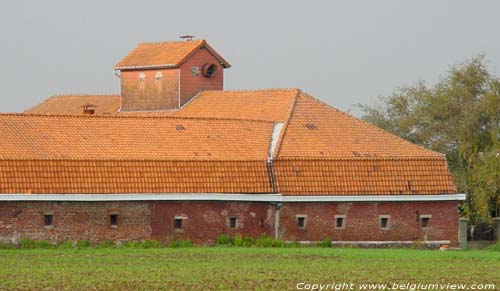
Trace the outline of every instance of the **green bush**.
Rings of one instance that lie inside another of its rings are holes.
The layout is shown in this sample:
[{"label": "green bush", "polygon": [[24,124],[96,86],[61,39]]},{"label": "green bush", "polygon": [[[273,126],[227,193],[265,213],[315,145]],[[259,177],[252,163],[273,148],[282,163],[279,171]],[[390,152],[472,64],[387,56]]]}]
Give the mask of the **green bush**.
[{"label": "green bush", "polygon": [[18,246],[12,243],[5,242],[1,242],[0,240],[0,249],[14,249],[18,247]]},{"label": "green bush", "polygon": [[104,241],[99,244],[95,246],[98,248],[114,248],[115,246],[115,244],[113,242],[109,241]]},{"label": "green bush", "polygon": [[189,240],[177,240],[170,242],[168,245],[168,247],[172,248],[176,248],[191,247],[193,246],[192,242]]},{"label": "green bush", "polygon": [[63,242],[59,242],[56,246],[57,248],[62,249],[72,249],[73,247],[73,243],[70,241],[65,241]]},{"label": "green bush", "polygon": [[140,242],[134,241],[126,241],[128,242],[123,242],[120,246],[120,247],[127,248],[138,248],[140,244]]},{"label": "green bush", "polygon": [[301,247],[300,243],[298,241],[294,240],[294,241],[289,242],[284,246],[290,248],[294,248]]},{"label": "green bush", "polygon": [[231,240],[229,236],[225,234],[220,234],[216,239],[216,245],[231,245]]},{"label": "green bush", "polygon": [[331,248],[332,246],[332,242],[331,238],[325,238],[325,239],[318,243],[317,246],[325,248]]},{"label": "green bush", "polygon": [[231,240],[231,244],[236,247],[249,247],[253,245],[254,245],[254,239],[250,237],[244,237],[239,234],[236,234]]},{"label": "green bush", "polygon": [[140,245],[140,247],[145,249],[154,248],[161,248],[162,246],[162,244],[160,242],[152,240],[144,240]]},{"label": "green bush", "polygon": [[88,248],[91,246],[90,242],[85,240],[80,240],[79,242],[78,240],[75,246],[77,249],[81,249]]},{"label": "green bush", "polygon": [[53,248],[56,246],[55,245],[45,240],[37,241],[29,239],[21,239],[20,242],[20,247],[24,249],[46,249]]},{"label": "green bush", "polygon": [[255,241],[255,246],[260,247],[285,247],[285,245],[284,241],[277,239],[271,237],[264,234],[261,234]]},{"label": "green bush", "polygon": [[500,242],[497,242],[497,243],[488,247],[487,250],[500,252]]}]

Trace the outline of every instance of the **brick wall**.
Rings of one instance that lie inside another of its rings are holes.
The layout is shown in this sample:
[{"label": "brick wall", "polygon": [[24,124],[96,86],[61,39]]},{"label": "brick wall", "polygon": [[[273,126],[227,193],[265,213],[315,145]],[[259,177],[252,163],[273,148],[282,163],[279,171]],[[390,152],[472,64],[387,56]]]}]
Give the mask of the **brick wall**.
[{"label": "brick wall", "polygon": [[[282,238],[286,240],[294,240],[319,241],[328,237],[335,241],[409,241],[418,239],[423,240],[450,240],[453,246],[457,246],[458,234],[458,208],[456,202],[399,202],[387,203],[289,203],[284,205],[280,212],[280,230]],[[390,215],[388,230],[382,230],[379,225],[379,215]],[[336,229],[335,215],[345,216],[345,228]],[[297,215],[307,215],[305,229],[299,229],[297,225]],[[421,216],[431,215],[428,228],[421,228]],[[420,218],[417,220],[417,213]]]},{"label": "brick wall", "polygon": [[[233,235],[239,233],[246,236],[258,237],[262,232],[273,236],[274,226],[274,211],[275,207],[268,203],[250,202],[157,202],[154,206],[151,220],[152,236],[155,240],[166,241],[178,239],[190,239],[199,244],[213,243],[219,234],[224,234]],[[175,229],[174,224],[174,220],[175,216],[184,217],[182,230]],[[228,221],[232,217],[237,218],[237,228],[231,229]]]},{"label": "brick wall", "polygon": [[[166,242],[179,239],[190,239],[198,244],[211,244],[219,234],[233,235],[237,233],[247,236],[258,237],[261,233],[274,236],[276,206],[262,202],[201,202],[0,202],[0,241],[15,241],[22,238],[53,241],[84,240],[95,242],[106,240],[119,241],[154,239]],[[328,237],[335,241],[409,241],[418,239],[423,240],[450,240],[453,246],[457,246],[458,226],[458,210],[456,202],[385,202],[383,203],[284,203],[279,213],[281,238],[285,240],[319,241]],[[383,231],[380,227],[379,215],[390,216],[388,229]],[[345,228],[336,229],[335,215],[345,216]],[[47,213],[53,214],[53,225],[49,227],[44,226],[44,215]],[[110,227],[110,214],[118,214],[118,227]],[[428,227],[422,229],[421,218],[426,215],[431,215]],[[306,217],[304,229],[299,228],[297,224],[297,215]],[[176,217],[182,220],[182,229],[176,229],[173,222]],[[229,221],[231,217],[237,218],[236,228],[230,228]]]},{"label": "brick wall", "polygon": [[[126,71],[121,71],[121,109],[127,111],[139,111],[152,110],[173,109],[177,107],[179,103],[179,69],[162,69],[160,70],[148,70]],[[141,81],[139,77],[140,74],[144,74],[144,79]],[[157,73],[161,74],[161,78],[157,78]]]},{"label": "brick wall", "polygon": [[[15,242],[22,238],[28,238],[37,240],[60,241],[70,241],[85,240],[96,242],[107,240],[114,241],[122,241],[148,239],[151,233],[150,221],[151,215],[151,203],[147,202],[0,202],[0,241],[10,241]],[[44,226],[44,214],[53,214],[53,226]],[[110,214],[118,214],[118,224],[116,228],[110,226]]]},{"label": "brick wall", "polygon": [[[185,63],[181,65],[180,69],[181,99],[181,104],[185,104],[190,99],[202,90],[223,90],[223,68],[215,58],[206,49],[202,48],[188,58]],[[202,69],[205,64],[215,64],[217,68],[215,74],[209,78],[204,77],[201,72]],[[191,69],[196,66],[200,70],[199,74],[194,74]]]}]

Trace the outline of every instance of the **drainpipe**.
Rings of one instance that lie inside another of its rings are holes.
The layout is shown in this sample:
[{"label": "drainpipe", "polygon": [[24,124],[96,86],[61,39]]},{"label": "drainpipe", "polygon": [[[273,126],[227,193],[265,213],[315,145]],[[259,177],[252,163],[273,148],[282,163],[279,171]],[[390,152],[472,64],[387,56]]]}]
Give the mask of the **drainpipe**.
[{"label": "drainpipe", "polygon": [[282,206],[282,202],[272,202],[270,203],[276,207],[275,216],[275,226],[274,235],[275,239],[279,239],[280,237],[280,210]]}]

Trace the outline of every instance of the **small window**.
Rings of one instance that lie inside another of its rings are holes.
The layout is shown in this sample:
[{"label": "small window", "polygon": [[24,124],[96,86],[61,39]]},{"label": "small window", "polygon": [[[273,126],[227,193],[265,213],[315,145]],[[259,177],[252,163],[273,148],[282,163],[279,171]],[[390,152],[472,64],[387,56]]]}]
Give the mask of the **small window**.
[{"label": "small window", "polygon": [[238,227],[238,221],[237,217],[230,217],[229,220],[229,227],[233,229]]},{"label": "small window", "polygon": [[111,214],[110,217],[110,226],[113,227],[117,227],[118,225],[118,214]]},{"label": "small window", "polygon": [[430,227],[430,221],[432,217],[433,216],[427,215],[421,215],[421,226],[422,228],[426,228]]},{"label": "small window", "polygon": [[147,75],[143,72],[140,72],[138,75],[139,81],[141,82],[145,80],[146,76]]},{"label": "small window", "polygon": [[298,228],[303,229],[306,227],[306,216],[304,215],[298,215],[296,216],[297,222],[297,224]]},{"label": "small window", "polygon": [[181,218],[175,218],[174,221],[174,228],[177,229],[182,229],[183,227],[183,219]]},{"label": "small window", "polygon": [[44,225],[47,226],[52,226],[53,224],[53,214],[45,214],[44,217]]},{"label": "small window", "polygon": [[379,218],[379,227],[384,230],[387,229],[389,229],[390,223],[390,216],[388,215],[380,215]]},{"label": "small window", "polygon": [[344,229],[345,227],[345,223],[346,217],[343,215],[336,215],[335,218],[335,228],[338,229]]}]

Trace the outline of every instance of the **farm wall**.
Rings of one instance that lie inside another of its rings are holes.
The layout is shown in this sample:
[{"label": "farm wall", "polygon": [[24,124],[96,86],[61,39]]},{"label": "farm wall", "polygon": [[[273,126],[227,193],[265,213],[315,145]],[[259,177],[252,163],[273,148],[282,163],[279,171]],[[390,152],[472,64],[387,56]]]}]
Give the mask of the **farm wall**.
[{"label": "farm wall", "polygon": [[[247,236],[256,237],[263,233],[274,237],[277,215],[279,222],[278,231],[282,240],[319,241],[329,237],[334,241],[402,241],[425,240],[434,241],[449,240],[453,246],[457,246],[458,232],[458,211],[456,202],[399,202],[369,203],[285,203],[279,208],[274,204],[263,202],[181,201],[171,202],[0,202],[0,241],[17,241],[21,238],[52,241],[85,240],[96,242],[107,240],[114,241],[143,240],[152,239],[166,242],[181,239],[189,239],[198,244],[212,244],[217,236],[221,234],[233,235],[238,233]],[[52,215],[52,225],[46,225],[46,215]],[[381,223],[381,218],[388,218],[385,228]],[[337,218],[343,218],[341,226]],[[422,226],[424,217],[427,224]],[[113,223],[112,214],[116,219]]]}]

